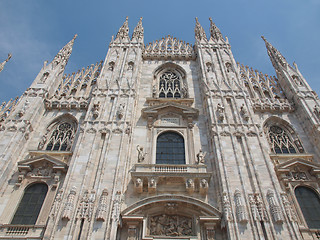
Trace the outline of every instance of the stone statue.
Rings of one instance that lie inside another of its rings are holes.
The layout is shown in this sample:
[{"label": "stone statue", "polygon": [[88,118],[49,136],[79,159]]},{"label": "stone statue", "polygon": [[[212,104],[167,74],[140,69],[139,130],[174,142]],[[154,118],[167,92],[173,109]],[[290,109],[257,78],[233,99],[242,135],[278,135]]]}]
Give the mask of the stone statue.
[{"label": "stone statue", "polygon": [[124,104],[120,104],[118,107],[117,111],[117,115],[120,120],[123,116],[124,114],[124,108],[125,108]]},{"label": "stone statue", "polygon": [[10,60],[12,56],[11,53],[9,53],[7,59],[1,63],[0,64],[0,73],[4,68],[5,64]]},{"label": "stone statue", "polygon": [[219,120],[222,121],[224,120],[224,107],[220,105],[222,104],[218,103],[217,108],[217,115]]},{"label": "stone statue", "polygon": [[198,154],[196,155],[197,157],[197,164],[204,164],[205,160],[206,152],[203,152],[202,149],[200,149]]},{"label": "stone statue", "polygon": [[147,153],[144,153],[144,150],[142,146],[141,147],[138,145],[137,144],[138,158],[138,162],[143,162],[145,159],[145,157]]}]

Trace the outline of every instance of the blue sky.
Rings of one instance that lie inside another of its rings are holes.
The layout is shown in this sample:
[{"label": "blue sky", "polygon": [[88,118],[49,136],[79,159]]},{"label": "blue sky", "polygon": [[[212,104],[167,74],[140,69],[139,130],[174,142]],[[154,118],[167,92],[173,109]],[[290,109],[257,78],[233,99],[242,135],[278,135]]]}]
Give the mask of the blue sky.
[{"label": "blue sky", "polygon": [[315,91],[320,94],[320,43],[320,0],[314,0],[230,0],[226,1],[206,0],[193,1],[169,0],[156,1],[152,0],[127,0],[117,1],[95,0],[89,1],[79,0],[75,1],[57,0],[53,1],[37,0],[22,1],[18,0],[0,0],[0,62],[5,59],[10,51],[13,56],[0,74],[0,102],[22,94],[30,85],[40,70],[45,60],[51,61],[59,50],[71,39],[75,33],[79,35],[75,43],[72,55],[65,72],[70,73],[104,59],[112,36],[115,35],[127,16],[129,16],[130,35],[142,15],[145,32],[145,44],[170,34],[176,38],[194,44],[194,18],[197,17],[209,36],[209,18],[211,16],[224,35],[229,38],[236,61],[254,68],[268,75],[275,75],[263,42],[260,36],[264,35],[285,57],[290,64],[294,61],[298,64],[299,69]]}]

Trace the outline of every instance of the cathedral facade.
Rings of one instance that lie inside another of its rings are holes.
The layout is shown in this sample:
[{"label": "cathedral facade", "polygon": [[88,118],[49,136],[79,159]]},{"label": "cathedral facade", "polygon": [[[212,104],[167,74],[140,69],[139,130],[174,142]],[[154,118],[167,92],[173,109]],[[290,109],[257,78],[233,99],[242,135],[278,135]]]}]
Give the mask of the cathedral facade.
[{"label": "cathedral facade", "polygon": [[218,27],[211,21],[209,37],[196,18],[194,45],[169,36],[145,45],[141,18],[130,37],[127,18],[115,37],[111,40],[105,60],[68,75],[64,73],[76,36],[64,46],[50,63],[46,61],[34,81],[21,97],[0,105],[0,239],[68,239],[153,240],[181,239],[185,240],[244,239],[320,239],[320,100],[299,71],[296,64],[290,65],[278,50],[263,38],[277,77],[271,77],[235,62],[228,39],[223,37]]}]

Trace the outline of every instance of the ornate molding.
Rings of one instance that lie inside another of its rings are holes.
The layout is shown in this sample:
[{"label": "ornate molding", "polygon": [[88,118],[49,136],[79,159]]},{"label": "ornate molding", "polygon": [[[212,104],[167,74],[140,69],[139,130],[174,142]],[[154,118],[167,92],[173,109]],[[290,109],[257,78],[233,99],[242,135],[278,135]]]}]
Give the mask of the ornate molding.
[{"label": "ornate molding", "polygon": [[64,208],[62,212],[61,218],[69,221],[71,218],[73,212],[75,196],[76,194],[76,188],[77,187],[73,186],[68,195],[67,200],[65,204]]},{"label": "ornate molding", "polygon": [[166,37],[149,44],[145,46],[143,53],[142,52],[143,59],[161,59],[184,60],[196,59],[196,54],[193,48],[192,44],[187,43],[177,39],[169,35]]}]

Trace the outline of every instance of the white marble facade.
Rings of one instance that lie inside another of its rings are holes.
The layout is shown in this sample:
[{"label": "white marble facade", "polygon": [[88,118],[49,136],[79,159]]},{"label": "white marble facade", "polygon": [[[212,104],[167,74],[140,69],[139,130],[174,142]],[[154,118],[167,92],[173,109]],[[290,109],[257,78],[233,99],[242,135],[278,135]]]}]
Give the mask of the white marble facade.
[{"label": "white marble facade", "polygon": [[[298,202],[297,189],[311,192],[319,202],[320,157],[320,103],[317,95],[310,87],[299,71],[297,65],[291,66],[281,54],[265,39],[268,54],[277,73],[277,77],[271,77],[235,62],[227,37],[223,37],[218,27],[211,21],[209,38],[196,18],[194,46],[169,35],[150,44],[144,44],[144,32],[141,18],[130,37],[127,18],[115,38],[111,42],[105,60],[68,75],[64,73],[76,36],[60,51],[51,63],[45,62],[36,79],[20,98],[0,105],[0,239],[108,239],[112,240],[171,239],[317,239],[319,229],[310,223]],[[36,185],[47,189],[41,208],[33,223],[15,223],[18,209],[27,190]],[[180,152],[174,150],[172,154],[182,154],[182,162],[159,162],[159,152],[175,148],[169,145],[160,150],[160,139],[170,134],[178,139]]]}]

